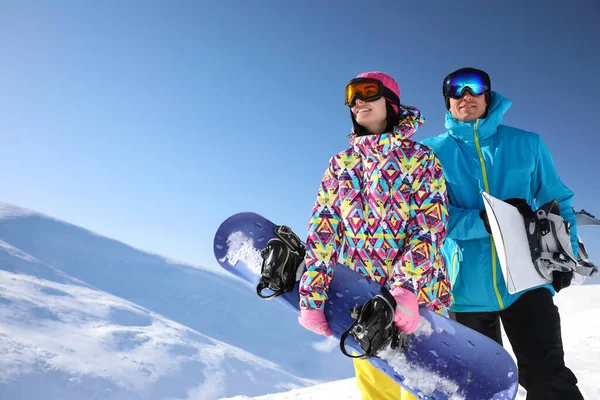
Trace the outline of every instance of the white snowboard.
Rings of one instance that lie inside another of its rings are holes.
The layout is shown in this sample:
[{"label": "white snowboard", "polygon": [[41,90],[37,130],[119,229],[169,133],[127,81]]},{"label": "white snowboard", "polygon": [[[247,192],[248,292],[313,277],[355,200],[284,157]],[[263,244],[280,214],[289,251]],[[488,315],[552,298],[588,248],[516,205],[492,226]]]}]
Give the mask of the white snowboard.
[{"label": "white snowboard", "polygon": [[592,215],[588,213],[583,210],[576,212],[575,213],[576,219],[576,223],[578,227],[585,226],[600,226],[600,220],[596,218]]},{"label": "white snowboard", "polygon": [[523,217],[517,208],[484,192],[483,197],[489,222],[507,290],[511,294],[552,282],[543,278],[536,270],[532,260],[525,224]]}]

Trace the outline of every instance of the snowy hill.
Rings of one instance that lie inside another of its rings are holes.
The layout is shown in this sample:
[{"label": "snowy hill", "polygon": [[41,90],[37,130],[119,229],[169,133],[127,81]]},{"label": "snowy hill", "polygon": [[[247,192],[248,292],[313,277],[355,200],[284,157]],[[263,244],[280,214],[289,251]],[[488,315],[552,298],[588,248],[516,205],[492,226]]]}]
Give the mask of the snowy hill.
[{"label": "snowy hill", "polygon": [[0,398],[5,399],[157,399],[212,399],[224,395],[250,391],[261,393],[267,385],[256,376],[269,376],[269,386],[280,389],[307,385],[307,381],[284,372],[279,366],[239,349],[216,340],[117,297],[85,286],[57,283],[27,275],[0,271]]},{"label": "snowy hill", "polygon": [[352,365],[340,353],[322,354],[331,350],[321,339],[298,327],[295,317],[284,309],[262,301],[240,282],[204,269],[176,262],[129,246],[78,227],[35,212],[0,203],[0,355],[0,400],[50,398],[76,399],[87,398],[112,399],[209,399],[240,394],[255,395],[318,383],[314,380],[329,381],[352,377]]},{"label": "snowy hill", "polygon": [[[262,301],[241,282],[202,268],[178,262],[137,249],[78,227],[35,212],[0,203],[0,369],[0,400],[59,399],[209,400],[221,398],[294,399],[358,399],[351,362],[337,351],[337,342],[323,339],[299,327],[294,315],[276,303]],[[600,373],[597,361],[600,357],[600,285],[567,288],[557,296],[562,318],[567,363],[575,372],[587,399],[600,399],[600,391],[594,377]],[[586,240],[589,249],[600,248]],[[591,250],[591,259],[598,259]]]}]

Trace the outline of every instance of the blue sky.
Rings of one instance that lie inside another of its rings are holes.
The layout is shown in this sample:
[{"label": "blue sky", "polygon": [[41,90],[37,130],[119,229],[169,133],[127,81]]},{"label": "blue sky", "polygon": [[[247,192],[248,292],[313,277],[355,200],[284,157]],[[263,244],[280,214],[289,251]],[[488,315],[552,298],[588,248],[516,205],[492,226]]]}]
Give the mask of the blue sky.
[{"label": "blue sky", "polygon": [[[416,140],[442,133],[445,109],[440,89],[444,75],[464,65],[485,69],[491,75],[493,88],[514,101],[503,122],[540,133],[551,151],[564,182],[576,193],[576,206],[600,214],[597,156],[600,141],[597,117],[600,62],[598,47],[600,9],[594,0],[506,2],[457,1],[453,2],[228,0],[200,1],[39,1],[9,0],[0,5],[0,137],[1,201],[34,209],[146,250],[201,265],[216,266],[212,253],[212,236],[222,220],[238,211],[254,211],[292,227],[304,237],[318,185],[329,158],[346,147],[351,121],[342,99],[345,82],[363,71],[385,70],[399,81],[402,102],[419,108],[427,119]],[[593,254],[600,255],[600,233],[583,233]]]}]

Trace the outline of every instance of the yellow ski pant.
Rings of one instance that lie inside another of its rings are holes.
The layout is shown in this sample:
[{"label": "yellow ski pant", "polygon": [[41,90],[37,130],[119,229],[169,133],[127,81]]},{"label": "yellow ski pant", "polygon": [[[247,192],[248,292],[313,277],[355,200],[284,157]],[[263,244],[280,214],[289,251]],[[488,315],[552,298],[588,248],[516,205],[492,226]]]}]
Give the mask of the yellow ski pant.
[{"label": "yellow ski pant", "polygon": [[416,400],[417,398],[409,392],[404,389],[396,382],[366,360],[360,359],[354,359],[354,365],[357,384],[362,394],[361,399],[366,400]]}]

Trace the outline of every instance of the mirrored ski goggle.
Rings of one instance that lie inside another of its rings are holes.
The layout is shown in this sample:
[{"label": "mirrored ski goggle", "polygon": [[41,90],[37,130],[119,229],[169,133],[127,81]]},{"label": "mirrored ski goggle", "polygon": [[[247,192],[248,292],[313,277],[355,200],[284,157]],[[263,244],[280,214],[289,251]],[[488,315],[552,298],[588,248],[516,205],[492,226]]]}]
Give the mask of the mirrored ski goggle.
[{"label": "mirrored ski goggle", "polygon": [[465,93],[467,91],[474,95],[480,95],[490,92],[490,80],[488,74],[479,70],[472,69],[465,71],[460,71],[454,74],[449,75],[444,82],[443,87],[443,93],[444,97],[458,98],[462,97]]},{"label": "mirrored ski goggle", "polygon": [[345,94],[345,106],[354,107],[356,103],[356,98],[368,102],[375,101],[382,97],[389,99],[394,104],[399,104],[399,97],[393,92],[383,85],[381,81],[371,78],[355,78],[346,85]]}]

